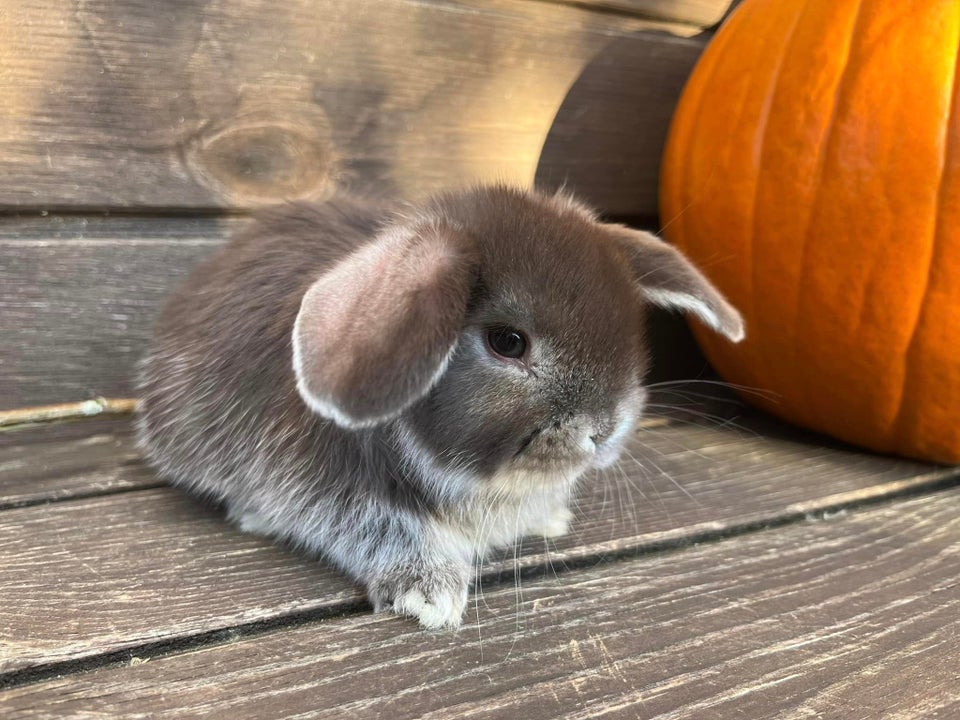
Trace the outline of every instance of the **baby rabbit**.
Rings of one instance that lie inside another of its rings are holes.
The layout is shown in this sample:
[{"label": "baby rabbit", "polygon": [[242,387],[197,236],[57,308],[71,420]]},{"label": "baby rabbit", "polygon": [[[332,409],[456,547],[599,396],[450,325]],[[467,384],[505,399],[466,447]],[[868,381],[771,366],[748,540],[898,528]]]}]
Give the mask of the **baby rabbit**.
[{"label": "baby rabbit", "polygon": [[235,239],[200,265],[170,298],[158,321],[152,345],[141,366],[139,440],[150,463],[174,484],[220,501],[243,530],[274,536],[324,556],[364,585],[374,607],[416,617],[427,629],[460,625],[475,562],[490,547],[509,545],[523,534],[564,535],[572,516],[567,504],[582,473],[614,463],[643,408],[645,356],[643,329],[644,302],[688,310],[734,342],[745,335],[740,316],[679,252],[648,234],[603,222],[572,198],[493,186],[440,195],[417,207],[389,208],[341,196],[323,204],[292,204],[265,212]]}]

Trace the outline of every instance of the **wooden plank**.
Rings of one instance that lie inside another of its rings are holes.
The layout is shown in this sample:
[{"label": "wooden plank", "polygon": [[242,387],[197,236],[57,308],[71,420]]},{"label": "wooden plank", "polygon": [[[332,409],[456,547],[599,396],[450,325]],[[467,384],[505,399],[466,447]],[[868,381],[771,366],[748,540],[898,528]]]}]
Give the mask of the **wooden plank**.
[{"label": "wooden plank", "polygon": [[578,504],[577,521],[569,536],[552,542],[548,548],[537,542],[526,541],[518,557],[508,552],[504,558],[489,563],[490,570],[523,568],[628,554],[642,548],[653,549],[770,524],[811,517],[820,513],[934,486],[957,475],[960,470],[861,452],[784,425],[765,416],[755,415],[718,425],[689,423],[641,431],[628,447],[619,466],[595,479],[588,479]]},{"label": "wooden plank", "polygon": [[[319,564],[272,546],[268,541],[242,535],[197,503],[165,488],[2,511],[0,523],[0,673],[26,672],[153,643],[172,643],[292,614],[345,612],[361,598],[341,576]],[[631,454],[642,460],[644,467],[628,461],[622,469],[586,483],[571,536],[549,545],[532,540],[494,560],[484,570],[488,583],[501,576],[512,582],[514,569],[598,562],[604,558],[721,535],[747,525],[777,522],[845,504],[933,485],[952,474],[953,470],[806,445],[785,439],[746,436],[732,428],[677,426],[643,432],[631,447]]]},{"label": "wooden plank", "polygon": [[247,221],[241,217],[156,217],[51,216],[35,218],[4,218],[0,223],[0,411],[31,406],[83,401],[99,397],[133,397],[135,365],[147,347],[154,318],[163,300],[199,259],[221,245],[229,234]]},{"label": "wooden plank", "polygon": [[130,417],[119,419],[73,422],[0,433],[0,510],[47,502],[158,486],[162,482],[141,463],[133,438]]},{"label": "wooden plank", "polygon": [[134,636],[151,642],[205,632],[229,624],[251,623],[328,604],[342,605],[359,599],[351,585],[330,570],[260,540],[232,530],[216,512],[166,487],[0,512],[0,554],[6,563],[0,589],[0,672],[129,646]]},{"label": "wooden plank", "polygon": [[51,216],[44,218],[8,218],[0,224],[0,410],[86,400],[98,397],[133,397],[135,365],[146,349],[155,315],[167,295],[201,257],[219,247],[230,233],[247,221],[243,218],[75,217]]},{"label": "wooden plank", "polygon": [[10,221],[0,226],[0,384],[0,409],[90,399],[98,396],[129,397],[134,393],[134,368],[149,339],[154,316],[165,297],[199,258],[222,244],[227,233],[238,224],[236,220],[208,218],[179,219],[95,218],[84,217]]},{"label": "wooden plank", "polygon": [[[675,102],[693,62],[705,46],[706,38],[685,38],[698,28],[561,5],[512,0],[301,0],[279,4],[228,0],[178,3],[175,9],[152,0],[64,3],[51,0],[18,0],[6,4],[0,39],[0,80],[4,87],[4,111],[0,117],[0,208],[246,208],[283,198],[325,196],[336,184],[364,192],[411,195],[475,180],[505,179],[526,185],[533,181],[546,135],[573,86],[578,106],[589,105],[607,119],[602,131],[619,139],[599,162],[563,161],[563,142],[551,149],[552,176],[585,190],[609,212],[624,215],[655,215],[656,170],[669,109],[650,100]],[[569,141],[576,146],[596,127],[596,117]],[[609,51],[640,65],[603,61]],[[590,68],[603,67],[604,76],[580,77]],[[577,131],[575,118],[566,118],[567,133]]]},{"label": "wooden plank", "polygon": [[49,216],[45,218],[6,218],[0,225],[0,410],[85,400],[100,397],[133,397],[135,366],[148,344],[154,317],[166,296],[201,257],[219,247],[230,233],[247,221],[243,218],[79,217]]},{"label": "wooden plank", "polygon": [[557,577],[528,577],[520,588],[489,589],[476,607],[476,624],[457,633],[428,634],[389,616],[361,616],[313,623],[127,667],[111,668],[6,691],[0,698],[7,718],[140,715],[148,707],[151,718],[193,717],[213,712],[233,718],[286,717],[496,718],[679,717],[887,717],[891,718],[952,717],[960,705],[960,592],[955,581],[960,571],[960,494],[956,489],[822,522],[805,523],[671,553],[607,564]]}]

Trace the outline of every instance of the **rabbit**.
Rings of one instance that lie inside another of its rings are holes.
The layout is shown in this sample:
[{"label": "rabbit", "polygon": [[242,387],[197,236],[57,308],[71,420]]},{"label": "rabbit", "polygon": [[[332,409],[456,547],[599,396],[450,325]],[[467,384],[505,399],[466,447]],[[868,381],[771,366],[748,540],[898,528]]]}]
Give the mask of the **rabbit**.
[{"label": "rabbit", "polygon": [[643,327],[647,303],[689,311],[733,342],[744,337],[743,319],[682,253],[649,234],[605,222],[572,195],[491,185],[443,193],[419,204],[392,205],[341,195],[321,203],[292,203],[264,211],[224,247],[200,263],[169,299],[157,321],[151,346],[140,366],[138,440],[149,463],[173,484],[216,501],[242,530],[272,537],[327,559],[363,586],[374,609],[415,617],[424,628],[457,628],[466,607],[474,565],[491,548],[508,546],[524,535],[562,536],[572,520],[570,501],[584,472],[613,464],[643,411],[646,356]]}]

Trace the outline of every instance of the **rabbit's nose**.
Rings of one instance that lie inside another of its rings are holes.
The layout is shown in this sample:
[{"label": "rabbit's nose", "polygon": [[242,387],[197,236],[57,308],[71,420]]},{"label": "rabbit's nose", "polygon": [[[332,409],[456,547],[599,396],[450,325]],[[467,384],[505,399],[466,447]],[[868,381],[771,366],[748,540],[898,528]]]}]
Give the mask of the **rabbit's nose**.
[{"label": "rabbit's nose", "polygon": [[600,431],[590,435],[590,439],[594,444],[595,446],[603,443],[609,436],[609,432],[604,431]]},{"label": "rabbit's nose", "polygon": [[552,422],[549,432],[569,447],[576,447],[582,452],[591,454],[596,451],[597,442],[596,437],[599,433],[598,428],[593,418],[584,414],[580,414],[561,419],[556,419]]}]

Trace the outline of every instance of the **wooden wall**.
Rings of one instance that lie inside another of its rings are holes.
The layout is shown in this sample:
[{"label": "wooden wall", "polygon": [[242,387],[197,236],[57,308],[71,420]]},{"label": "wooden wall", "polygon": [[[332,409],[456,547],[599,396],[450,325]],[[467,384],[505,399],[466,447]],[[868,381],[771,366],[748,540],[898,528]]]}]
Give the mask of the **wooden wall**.
[{"label": "wooden wall", "polygon": [[0,408],[130,394],[132,365],[143,348],[157,304],[197,258],[218,244],[246,210],[292,197],[323,198],[336,186],[366,193],[418,196],[451,184],[494,179],[549,186],[565,182],[611,215],[654,216],[658,162],[670,116],[683,84],[728,0],[584,0],[578,3],[537,0],[164,0],[8,0],[0,24],[0,300]]}]

